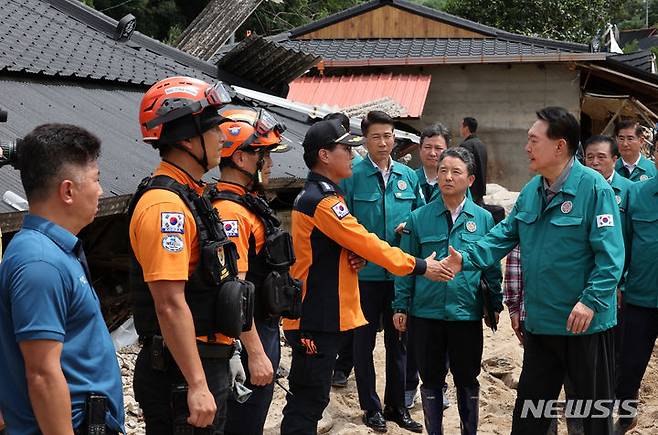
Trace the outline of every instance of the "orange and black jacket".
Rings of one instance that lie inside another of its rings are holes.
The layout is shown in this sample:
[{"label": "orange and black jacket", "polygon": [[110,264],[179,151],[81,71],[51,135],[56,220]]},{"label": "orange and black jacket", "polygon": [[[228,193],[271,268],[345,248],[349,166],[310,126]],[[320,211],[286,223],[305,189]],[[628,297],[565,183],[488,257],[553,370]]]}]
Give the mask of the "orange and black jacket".
[{"label": "orange and black jacket", "polygon": [[302,317],[297,320],[284,319],[283,328],[287,330],[296,329],[304,331],[331,332],[346,331],[367,324],[361,309],[357,273],[351,269],[348,258],[349,251],[383,267],[395,275],[423,274],[427,268],[425,260],[411,256],[381,240],[374,234],[369,232],[349,213],[339,187],[331,180],[311,171],[304,188],[295,200],[292,213],[292,237],[297,260],[291,269],[291,275],[303,282],[303,294]]}]

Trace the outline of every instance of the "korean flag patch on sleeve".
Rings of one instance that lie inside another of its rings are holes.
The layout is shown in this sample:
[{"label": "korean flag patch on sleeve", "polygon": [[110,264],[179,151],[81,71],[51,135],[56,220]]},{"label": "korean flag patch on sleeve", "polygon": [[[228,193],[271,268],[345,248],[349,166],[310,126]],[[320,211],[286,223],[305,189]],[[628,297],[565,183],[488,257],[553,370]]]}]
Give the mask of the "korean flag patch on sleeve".
[{"label": "korean flag patch on sleeve", "polygon": [[177,233],[184,234],[184,214],[177,212],[161,212],[161,233]]},{"label": "korean flag patch on sleeve", "polygon": [[227,237],[239,237],[239,232],[238,221],[236,220],[226,220],[224,221],[223,222],[223,226],[225,233]]},{"label": "korean flag patch on sleeve", "polygon": [[606,227],[614,227],[614,223],[613,216],[610,214],[605,214],[601,215],[597,215],[596,217],[597,223],[597,228]]},{"label": "korean flag patch on sleeve", "polygon": [[349,214],[349,211],[346,205],[341,202],[340,202],[331,207],[335,215],[340,219],[344,218],[345,216]]}]

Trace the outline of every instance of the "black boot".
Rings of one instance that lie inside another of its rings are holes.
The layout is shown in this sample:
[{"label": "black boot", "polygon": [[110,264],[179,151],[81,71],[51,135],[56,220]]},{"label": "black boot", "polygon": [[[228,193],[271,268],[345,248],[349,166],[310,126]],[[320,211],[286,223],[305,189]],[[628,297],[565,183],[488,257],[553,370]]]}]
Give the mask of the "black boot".
[{"label": "black boot", "polygon": [[473,435],[477,434],[477,429],[479,417],[479,386],[471,386],[467,387],[457,387],[457,401],[460,418],[461,435]]},{"label": "black boot", "polygon": [[443,393],[441,388],[435,389],[428,388],[421,386],[420,388],[422,405],[424,414],[425,427],[429,435],[443,435],[442,418],[443,420]]}]

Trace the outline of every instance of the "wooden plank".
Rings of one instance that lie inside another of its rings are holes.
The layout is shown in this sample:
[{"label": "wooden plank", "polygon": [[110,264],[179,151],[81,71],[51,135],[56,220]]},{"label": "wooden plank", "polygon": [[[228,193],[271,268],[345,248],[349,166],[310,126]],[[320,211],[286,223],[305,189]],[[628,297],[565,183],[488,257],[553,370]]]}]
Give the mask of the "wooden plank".
[{"label": "wooden plank", "polygon": [[387,5],[300,36],[298,39],[362,39],[385,38],[485,38],[485,35],[405,11],[392,6]]}]

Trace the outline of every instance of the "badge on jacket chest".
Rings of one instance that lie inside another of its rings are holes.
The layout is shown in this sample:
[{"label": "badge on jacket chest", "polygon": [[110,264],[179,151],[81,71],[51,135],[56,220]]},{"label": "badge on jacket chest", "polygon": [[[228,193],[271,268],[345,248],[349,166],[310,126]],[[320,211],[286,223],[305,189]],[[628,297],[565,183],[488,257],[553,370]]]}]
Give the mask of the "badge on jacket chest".
[{"label": "badge on jacket chest", "polygon": [[573,207],[573,205],[571,201],[566,201],[562,203],[561,208],[560,208],[562,213],[567,214],[571,212]]}]

